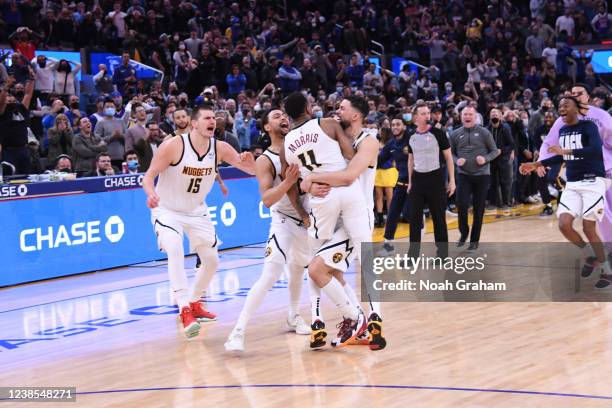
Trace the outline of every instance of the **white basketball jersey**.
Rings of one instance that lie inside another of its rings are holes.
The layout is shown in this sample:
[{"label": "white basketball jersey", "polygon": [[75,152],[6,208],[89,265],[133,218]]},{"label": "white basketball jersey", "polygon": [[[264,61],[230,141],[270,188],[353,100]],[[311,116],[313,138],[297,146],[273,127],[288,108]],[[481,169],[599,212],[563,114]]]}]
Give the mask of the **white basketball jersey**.
[{"label": "white basketball jersey", "polygon": [[217,173],[216,140],[211,137],[208,151],[200,157],[194,148],[189,134],[179,135],[183,143],[183,153],[178,163],[170,166],[160,174],[156,187],[156,192],[160,198],[159,207],[182,213],[206,212],[205,198],[213,186]]},{"label": "white basketball jersey", "polygon": [[[271,206],[272,217],[274,217],[279,213],[297,220],[301,221],[301,218],[291,203],[286,193],[278,202]],[[273,186],[275,187],[281,183],[282,181],[280,176],[282,167],[279,154],[266,149],[262,155],[269,159],[274,168],[274,177]],[[300,197],[303,206],[307,211],[307,195],[305,194]]]},{"label": "white basketball jersey", "polygon": [[[358,178],[368,209],[373,210],[374,206],[374,200],[373,196],[375,184],[376,168],[376,163],[370,163],[363,173]],[[361,133],[353,143],[353,148],[357,151],[361,142],[367,138],[371,137],[376,139],[376,131],[372,129],[366,129],[364,128]]]},{"label": "white basketball jersey", "polygon": [[285,152],[285,157],[288,164],[296,164],[300,166],[301,177],[305,177],[311,173],[317,173],[341,171],[347,168],[346,162],[342,154],[338,142],[332,139],[324,132],[319,123],[319,119],[312,119],[293,129],[286,135],[284,144]]}]

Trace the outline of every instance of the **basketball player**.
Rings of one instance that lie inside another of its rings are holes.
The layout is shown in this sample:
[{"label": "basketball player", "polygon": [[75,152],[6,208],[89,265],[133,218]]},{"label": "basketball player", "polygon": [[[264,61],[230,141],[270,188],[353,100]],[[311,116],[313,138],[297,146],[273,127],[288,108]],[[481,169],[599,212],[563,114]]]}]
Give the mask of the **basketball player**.
[{"label": "basketball player", "polygon": [[[576,84],[571,88],[571,95],[579,101],[580,107],[578,118],[581,120],[587,120],[595,123],[603,143],[603,156],[607,179],[612,179],[612,118],[605,110],[589,105],[588,85]],[[608,189],[606,193],[606,203],[605,212],[603,218],[598,221],[600,232],[604,241],[608,245],[607,252],[612,252],[612,209],[612,189]],[[561,115],[555,122],[544,140],[540,149],[540,161],[552,157],[552,154],[548,151],[550,147],[558,144],[560,135],[559,131],[565,124],[564,119]],[[585,274],[590,270],[598,269],[599,265],[594,257],[589,257],[583,267]],[[537,168],[538,176],[543,177],[546,172],[545,167]]]},{"label": "basketball player", "polygon": [[[220,161],[224,161],[250,174],[255,174],[255,164],[251,153],[238,154],[228,143],[217,141],[213,138],[216,122],[214,113],[211,107],[202,105],[193,110],[191,120],[192,132],[179,135],[162,143],[153,159],[150,167],[143,178],[143,188],[147,196],[147,206],[151,208],[152,220],[160,249],[168,254],[168,272],[175,299],[179,306],[181,318],[186,336],[193,337],[199,333],[200,326],[197,319],[214,319],[215,315],[204,310],[199,300],[204,291],[208,286],[216,270],[218,262],[217,248],[219,243],[213,226],[209,218],[205,199],[213,184],[217,173],[217,166]],[[197,271],[193,285],[189,291],[184,265],[183,233],[188,235],[191,244],[205,265]],[[153,181],[159,174],[159,179],[156,187]]]},{"label": "basketball player", "polygon": [[289,129],[289,121],[285,113],[278,108],[265,112],[262,118],[262,127],[269,137],[271,144],[256,161],[256,173],[263,202],[271,211],[272,220],[265,255],[264,267],[261,276],[249,291],[245,303],[238,320],[225,345],[226,351],[244,351],[244,339],[246,326],[250,318],[262,302],[266,294],[278,279],[287,265],[289,272],[290,308],[286,323],[288,330],[305,335],[312,333],[310,327],[299,314],[299,304],[305,267],[309,262],[309,252],[306,244],[308,240],[307,228],[309,217],[300,199],[294,205],[287,194],[289,190],[295,186],[299,176],[299,168],[295,163],[286,168],[283,179],[281,175],[280,151],[283,147],[283,140]]},{"label": "basketball player", "polygon": [[[348,166],[345,159],[352,159],[354,152],[351,139],[344,132],[339,123],[332,119],[311,119],[311,106],[303,94],[296,92],[289,95],[285,100],[285,110],[294,123],[294,128],[285,136],[284,151],[286,163],[299,165],[302,179],[310,174],[345,170]],[[309,243],[311,254],[315,254],[327,240],[331,239],[336,229],[337,222],[341,220],[349,236],[353,241],[355,254],[360,258],[361,242],[371,240],[370,215],[358,181],[348,186],[332,188],[325,198],[310,197],[310,208],[311,224],[309,230]],[[351,302],[343,287],[342,283],[330,273],[330,269],[322,262],[311,262],[308,269],[310,277],[314,283],[311,287],[316,297],[321,290],[327,294],[345,318],[340,324],[337,345],[344,345],[363,333],[366,329],[367,321],[362,311]],[[324,323],[316,321],[312,325],[313,333],[311,347],[318,348],[325,344],[326,333]],[[314,326],[319,323],[323,326]]]},{"label": "basketball player", "polygon": [[[379,145],[376,135],[369,129],[363,128],[363,122],[369,111],[368,103],[363,97],[351,96],[344,99],[339,106],[338,114],[343,128],[353,141],[353,147],[356,152],[346,169],[340,172],[310,173],[302,183],[303,189],[318,197],[323,196],[315,190],[320,188],[322,183],[333,187],[350,185],[358,179],[366,205],[371,238],[374,226],[372,218],[374,207],[373,196]],[[311,265],[330,270],[335,270],[334,275],[340,282],[344,282],[344,288],[353,304],[360,308],[360,303],[353,289],[343,280],[342,275],[347,270],[351,253],[354,245],[350,239],[346,229],[341,225],[336,230],[332,238],[324,243]],[[386,346],[386,341],[382,333],[382,321],[379,302],[371,302],[372,309],[368,319],[368,329],[369,337],[359,338],[349,344],[368,344],[372,350],[380,350]],[[317,307],[313,312],[313,322],[322,322],[313,326],[321,326],[324,321]],[[316,338],[311,341],[316,344]],[[313,300],[318,303],[318,298]]]},{"label": "basketball player", "polygon": [[[595,285],[596,289],[612,289],[612,271],[606,259],[604,247],[598,234],[595,221],[603,219],[605,204],[604,199],[609,181],[605,179],[606,175],[602,150],[602,141],[596,125],[592,121],[586,120],[580,120],[579,115],[581,102],[571,96],[567,96],[560,99],[559,112],[566,124],[559,129],[559,145],[550,146],[547,150],[553,157],[535,162],[522,164],[520,168],[521,173],[527,174],[540,167],[566,162],[567,183],[558,205],[559,229],[568,240],[588,253],[592,250],[595,254],[596,267],[604,266],[599,280]],[[589,241],[591,248],[584,241],[581,236],[573,227],[574,218],[582,219],[583,225],[583,231]],[[583,270],[582,277],[588,277],[594,269],[587,271]]]}]

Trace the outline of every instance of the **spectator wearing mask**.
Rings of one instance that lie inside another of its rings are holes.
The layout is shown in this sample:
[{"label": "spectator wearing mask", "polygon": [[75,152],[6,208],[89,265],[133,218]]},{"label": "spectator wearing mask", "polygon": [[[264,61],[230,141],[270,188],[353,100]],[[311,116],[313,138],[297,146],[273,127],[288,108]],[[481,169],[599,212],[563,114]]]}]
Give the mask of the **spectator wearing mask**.
[{"label": "spectator wearing mask", "polygon": [[[67,100],[70,95],[76,95],[76,76],[81,68],[81,64],[63,59],[58,62],[55,68],[56,68],[54,84],[54,92],[60,96]],[[74,68],[70,65],[74,63]]]},{"label": "spectator wearing mask", "polygon": [[95,135],[105,141],[108,147],[108,153],[112,159],[114,167],[120,168],[123,160],[123,156],[125,152],[125,139],[126,127],[124,121],[115,117],[116,109],[114,101],[111,99],[107,99],[104,104],[104,116],[102,120],[97,123],[94,132]]},{"label": "spectator wearing mask", "polygon": [[111,156],[106,153],[101,153],[97,155],[95,169],[91,172],[85,175],[87,177],[98,177],[111,176],[119,173],[119,171],[115,169],[112,165]]},{"label": "spectator wearing mask", "polygon": [[86,113],[80,110],[80,99],[78,95],[71,95],[68,100],[69,105],[69,110],[66,111],[66,115],[73,127],[76,132],[78,129],[76,125],[77,121],[82,117],[86,117]]},{"label": "spectator wearing mask", "polygon": [[[503,117],[510,129],[515,145],[515,152],[517,168],[523,163],[533,161],[533,155],[530,148],[530,142],[527,130],[522,121],[513,110],[508,110]],[[519,174],[515,168],[514,173],[516,176],[514,187],[514,198],[517,203],[531,204],[535,202],[534,198],[528,196],[528,189],[530,174],[526,175]]]},{"label": "spectator wearing mask", "polygon": [[65,114],[58,114],[55,118],[54,125],[48,131],[48,139],[49,143],[48,158],[55,158],[63,154],[71,156],[73,155],[72,147],[73,139],[73,131],[68,118]]},{"label": "spectator wearing mask", "polygon": [[127,152],[134,149],[135,144],[146,137],[146,131],[147,115],[145,107],[141,103],[137,103],[132,105],[132,111],[134,115],[134,124],[127,129],[125,140],[125,148]]},{"label": "spectator wearing mask", "polygon": [[148,122],[146,126],[146,134],[144,139],[140,139],[135,143],[134,148],[139,157],[140,169],[143,172],[147,172],[153,157],[157,151],[158,148],[166,136],[160,129],[159,125],[155,122]]},{"label": "spectator wearing mask", "polygon": [[[486,129],[476,124],[476,108],[469,104],[461,112],[462,126],[452,133],[450,139],[451,148],[458,170],[457,193],[457,202],[460,237],[458,244],[459,247],[463,246],[469,236],[470,240],[469,250],[474,250],[478,248],[484,213],[487,193],[490,185],[490,162],[502,153],[497,147],[490,132]],[[473,210],[473,221],[471,235],[468,220],[468,212],[471,203]]]},{"label": "spectator wearing mask", "polygon": [[495,143],[501,154],[490,162],[491,186],[489,190],[489,202],[491,207],[486,209],[493,209],[492,205],[507,211],[511,203],[512,183],[512,172],[514,159],[515,155],[514,150],[514,141],[508,128],[503,125],[502,120],[502,114],[499,109],[493,108],[490,113],[490,119],[488,129],[492,136]]},{"label": "spectator wearing mask", "polygon": [[173,114],[177,108],[175,102],[169,102],[166,107],[163,121],[159,124],[160,130],[166,134],[170,135],[174,133],[176,126],[173,118]]},{"label": "spectator wearing mask", "polygon": [[[551,196],[548,187],[550,183],[556,186],[559,173],[561,169],[561,164],[553,164],[543,177],[537,176],[536,183],[542,202],[545,206],[540,215],[543,216],[549,216],[553,214],[553,209],[551,203]],[[544,139],[550,131],[556,119],[554,113],[548,109],[544,115],[544,119],[542,125],[538,127],[532,135],[531,139],[534,150],[534,161],[539,161],[540,151]]]},{"label": "spectator wearing mask", "polygon": [[32,79],[27,82],[25,89],[25,93],[21,101],[14,95],[9,95],[9,90],[13,85],[15,81],[15,77],[8,77],[7,80],[0,89],[0,128],[2,131],[0,134],[0,148],[2,155],[2,160],[11,163],[15,168],[16,174],[29,174],[31,169],[30,153],[27,146],[28,142],[28,128],[29,112],[28,108],[34,91],[33,71],[30,70]]},{"label": "spectator wearing mask", "polygon": [[57,64],[57,60],[40,55],[32,59],[31,63],[35,73],[35,90],[34,97],[40,99],[40,103],[44,105],[48,103],[49,94],[53,92],[54,88],[55,70]]},{"label": "spectator wearing mask", "polygon": [[55,162],[54,170],[59,172],[68,173],[73,173],[74,171],[73,172],[72,160],[70,156],[64,154],[59,156],[58,156]]},{"label": "spectator wearing mask", "polygon": [[73,138],[72,149],[74,153],[74,168],[79,177],[84,175],[93,171],[94,161],[98,154],[107,152],[107,144],[101,139],[93,134],[91,121],[85,117],[79,120],[77,124],[79,131]]},{"label": "spectator wearing mask", "polygon": [[139,159],[137,152],[134,150],[127,150],[124,156],[124,161],[127,165],[127,173],[124,172],[124,174],[136,174],[140,172]]}]

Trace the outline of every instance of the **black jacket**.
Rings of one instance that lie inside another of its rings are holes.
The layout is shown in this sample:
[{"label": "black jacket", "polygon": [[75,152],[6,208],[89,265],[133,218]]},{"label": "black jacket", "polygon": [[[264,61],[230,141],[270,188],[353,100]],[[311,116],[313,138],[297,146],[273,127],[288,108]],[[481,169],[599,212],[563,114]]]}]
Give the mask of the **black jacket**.
[{"label": "black jacket", "polygon": [[500,125],[496,128],[491,125],[490,124],[487,128],[491,133],[496,144],[497,148],[501,149],[501,155],[496,158],[495,161],[502,159],[508,159],[515,148],[514,140],[512,136],[507,127],[500,123]]}]

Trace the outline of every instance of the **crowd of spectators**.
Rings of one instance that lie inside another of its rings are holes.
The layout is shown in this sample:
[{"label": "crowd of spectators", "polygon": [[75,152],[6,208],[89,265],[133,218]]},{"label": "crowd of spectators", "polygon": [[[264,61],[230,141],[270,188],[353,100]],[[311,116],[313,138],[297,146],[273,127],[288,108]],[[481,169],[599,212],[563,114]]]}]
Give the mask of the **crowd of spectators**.
[{"label": "crowd of spectators", "polygon": [[[261,151],[259,117],[264,110],[280,104],[283,97],[298,89],[308,94],[316,117],[332,116],[343,96],[358,94],[368,98],[370,109],[366,125],[379,129],[382,146],[392,138],[391,121],[400,117],[408,134],[412,128],[411,107],[420,99],[431,106],[435,124],[449,133],[461,125],[459,113],[467,104],[478,108],[477,122],[492,129],[504,154],[499,158],[515,164],[508,175],[515,185],[511,194],[504,183],[501,196],[491,195],[490,203],[501,205],[532,200],[534,189],[515,172],[520,160],[533,160],[535,135],[540,135],[548,114],[554,118],[557,99],[576,82],[586,83],[592,90],[592,103],[607,110],[612,104],[610,93],[593,71],[588,46],[611,38],[612,22],[605,0],[528,1],[489,0],[397,1],[368,0],[234,1],[138,0],[67,3],[55,0],[5,0],[0,7],[0,39],[14,48],[9,61],[6,53],[0,65],[0,121],[3,161],[12,162],[16,173],[39,173],[49,169],[75,172],[80,176],[146,170],[160,141],[184,128],[189,108],[206,100],[217,106],[217,137],[232,144],[238,150]],[[80,63],[37,56],[34,51],[42,49],[101,51],[122,55],[122,63],[112,71],[104,64],[93,78],[98,97],[92,105],[83,102],[78,79]],[[164,72],[164,81],[139,79],[130,59]],[[388,64],[392,55],[420,63],[421,69],[407,64],[397,73]],[[369,62],[372,56],[379,57],[380,65]]]}]

